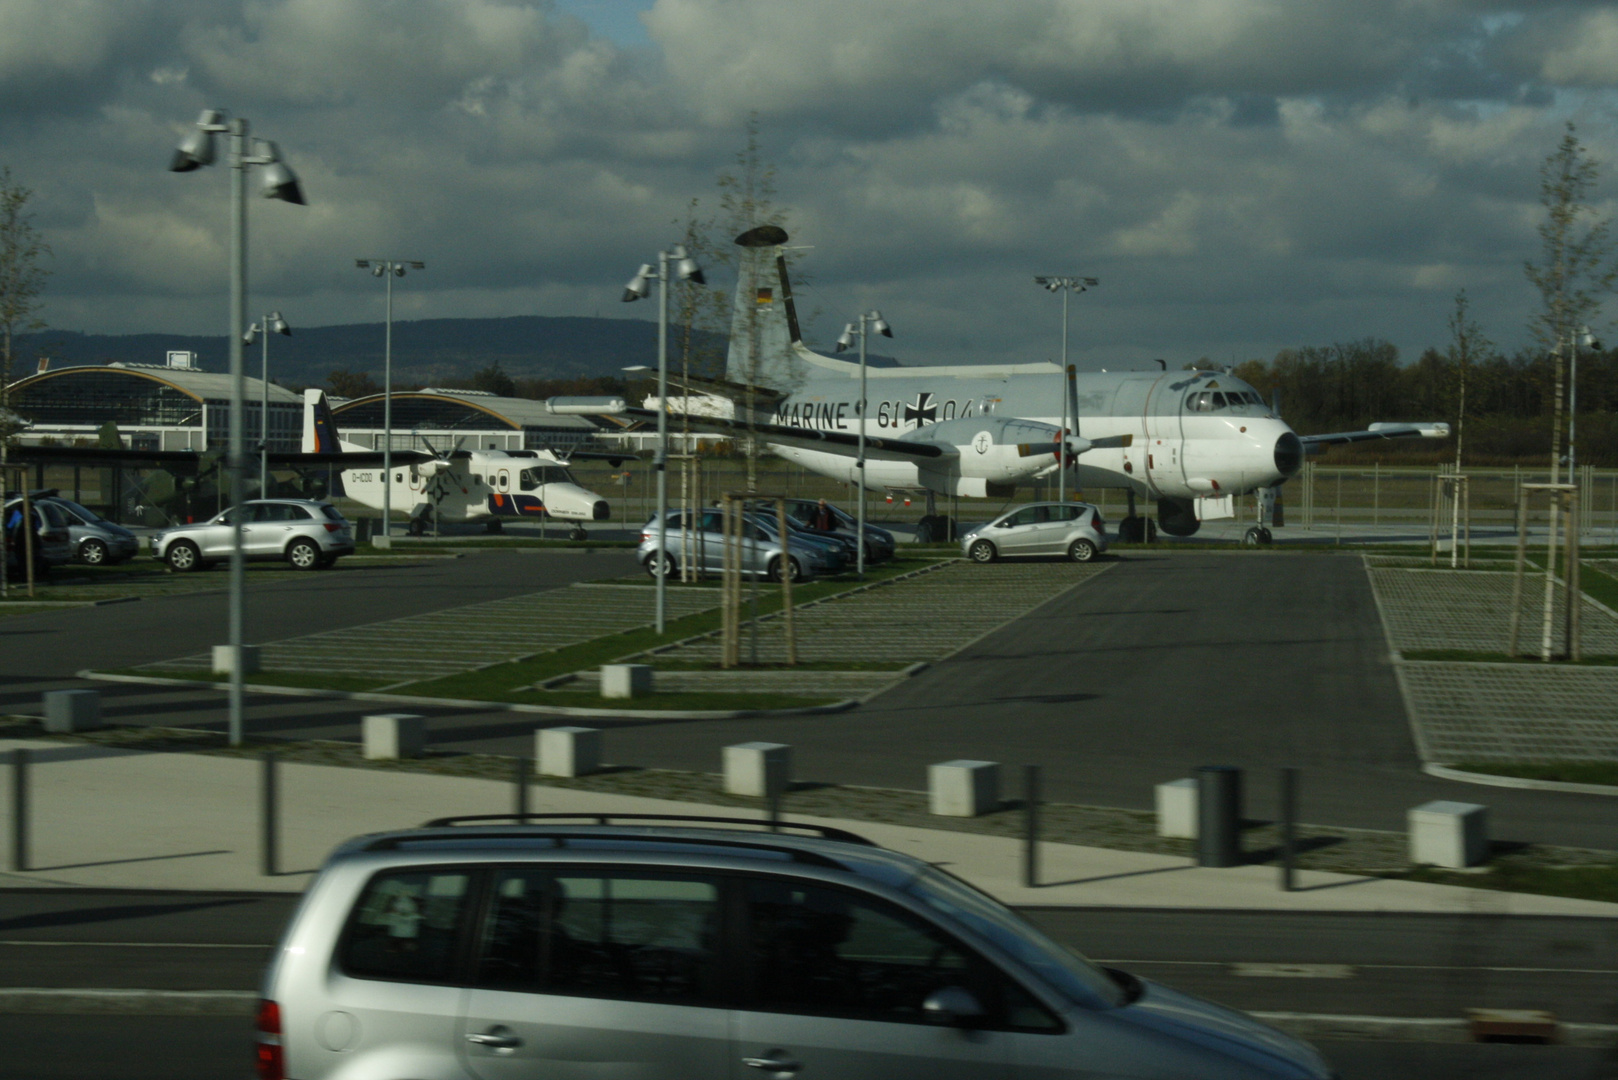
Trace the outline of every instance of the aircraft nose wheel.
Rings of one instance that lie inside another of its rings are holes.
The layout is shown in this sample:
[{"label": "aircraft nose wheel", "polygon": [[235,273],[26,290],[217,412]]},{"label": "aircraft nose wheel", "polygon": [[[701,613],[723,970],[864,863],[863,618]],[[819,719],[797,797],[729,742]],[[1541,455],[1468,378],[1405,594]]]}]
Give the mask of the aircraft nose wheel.
[{"label": "aircraft nose wheel", "polygon": [[581,526],[576,526],[569,532],[569,539],[572,541],[582,541],[586,540],[588,535],[585,529]]},{"label": "aircraft nose wheel", "polygon": [[1250,547],[1268,546],[1273,542],[1272,532],[1266,527],[1260,526],[1254,526],[1245,531],[1242,542],[1243,546]]}]

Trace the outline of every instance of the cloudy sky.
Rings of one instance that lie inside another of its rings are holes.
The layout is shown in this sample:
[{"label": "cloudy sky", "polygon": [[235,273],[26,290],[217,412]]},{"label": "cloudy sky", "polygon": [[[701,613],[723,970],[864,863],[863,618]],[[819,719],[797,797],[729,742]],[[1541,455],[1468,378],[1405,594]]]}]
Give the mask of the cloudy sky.
[{"label": "cloudy sky", "polygon": [[396,293],[399,318],[538,314],[654,318],[650,305],[620,305],[622,281],[673,239],[691,198],[714,202],[716,175],[732,164],[752,113],[813,284],[811,336],[828,341],[857,310],[878,305],[898,332],[892,352],[914,361],[1038,360],[1060,352],[1060,301],[1033,286],[1032,274],[1091,274],[1102,285],[1072,300],[1072,356],[1082,367],[1267,357],[1284,347],[1380,335],[1409,358],[1444,341],[1452,295],[1466,287],[1487,333],[1509,350],[1523,344],[1533,298],[1520,269],[1537,252],[1538,166],[1570,119],[1605,170],[1601,194],[1618,200],[1618,7],[1610,3],[1434,0],[242,0],[0,0],[0,162],[35,193],[36,221],[55,251],[46,315],[52,326],[92,332],[224,332],[227,169],[167,174],[170,149],[205,106],[247,117],[300,174],[310,206],[251,202],[251,311],[279,307],[296,326],[380,319],[381,285],[352,266],[356,255],[425,259]]}]

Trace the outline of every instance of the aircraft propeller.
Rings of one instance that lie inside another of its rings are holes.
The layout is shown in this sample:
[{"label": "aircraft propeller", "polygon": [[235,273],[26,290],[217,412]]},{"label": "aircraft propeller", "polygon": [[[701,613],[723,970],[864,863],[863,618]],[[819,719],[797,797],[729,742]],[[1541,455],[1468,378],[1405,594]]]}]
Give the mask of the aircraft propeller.
[{"label": "aircraft propeller", "polygon": [[1132,445],[1132,435],[1128,434],[1089,440],[1077,436],[1078,418],[1078,404],[1076,386],[1076,367],[1069,365],[1066,375],[1067,414],[1074,426],[1074,433],[1058,432],[1050,444],[1018,444],[1018,455],[1024,457],[1048,453],[1058,457],[1061,467],[1066,468],[1076,460],[1077,456],[1092,449],[1125,448]]}]

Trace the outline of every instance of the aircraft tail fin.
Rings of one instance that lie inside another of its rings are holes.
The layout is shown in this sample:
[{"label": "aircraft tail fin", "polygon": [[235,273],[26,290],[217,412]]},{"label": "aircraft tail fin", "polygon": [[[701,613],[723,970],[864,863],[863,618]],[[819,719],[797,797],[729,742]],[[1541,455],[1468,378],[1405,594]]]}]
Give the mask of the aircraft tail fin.
[{"label": "aircraft tail fin", "polygon": [[340,453],[342,449],[335,421],[324,391],[316,388],[304,390],[304,412],[301,451],[305,453]]},{"label": "aircraft tail fin", "polygon": [[750,385],[788,393],[803,383],[803,344],[782,246],[789,240],[787,232],[776,225],[761,225],[739,235],[734,242],[741,248],[726,371],[727,382]]}]

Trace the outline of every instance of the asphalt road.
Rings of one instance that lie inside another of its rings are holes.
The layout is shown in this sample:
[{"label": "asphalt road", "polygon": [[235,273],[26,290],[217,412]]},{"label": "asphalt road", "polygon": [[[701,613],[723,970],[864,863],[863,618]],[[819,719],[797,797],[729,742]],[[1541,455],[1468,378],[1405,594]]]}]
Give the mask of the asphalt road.
[{"label": "asphalt road", "polygon": [[[1618,959],[1618,927],[1611,920],[1577,919],[1033,909],[1027,913],[1056,937],[1098,958],[1239,1008],[1352,1015],[1457,1017],[1473,1006],[1547,1008],[1565,1020],[1618,1021],[1613,977]],[[297,899],[281,895],[130,892],[93,890],[10,890],[0,893],[0,985],[194,989],[253,989],[269,948]],[[243,1017],[0,1014],[0,1077],[190,1077],[238,1073],[250,1058],[251,1032]],[[1514,1077],[1533,1073],[1544,1080],[1618,1075],[1612,1052],[1549,1047],[1346,1042],[1320,1044],[1345,1077]],[[1344,965],[1351,970],[1336,977],[1234,974],[1236,964]]]},{"label": "asphalt road", "polygon": [[[722,746],[755,738],[792,744],[799,779],[920,789],[929,763],[956,758],[1043,764],[1045,797],[1058,801],[1150,808],[1153,786],[1210,763],[1245,767],[1251,815],[1275,814],[1274,777],[1279,766],[1301,767],[1303,821],[1401,831],[1407,808],[1437,797],[1487,803],[1495,838],[1611,848],[1617,803],[1607,798],[1477,787],[1422,775],[1360,559],[1340,554],[1132,553],[1110,571],[847,714],[729,721],[592,720],[610,731],[605,752],[612,762],[716,772]],[[489,551],[454,560],[293,576],[256,591],[249,603],[250,639],[264,641],[540,590],[633,570],[629,552],[582,555]],[[42,690],[77,685],[71,673],[85,666],[119,667],[203,651],[221,637],[226,599],[222,591],[0,620],[0,709],[34,712]],[[224,697],[216,690],[103,687],[107,717],[128,722],[222,727]],[[358,738],[358,718],[376,706],[284,697],[250,697],[249,729],[289,737]],[[533,716],[412,707],[427,716],[437,746],[515,755],[532,753]]]}]

